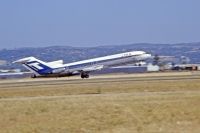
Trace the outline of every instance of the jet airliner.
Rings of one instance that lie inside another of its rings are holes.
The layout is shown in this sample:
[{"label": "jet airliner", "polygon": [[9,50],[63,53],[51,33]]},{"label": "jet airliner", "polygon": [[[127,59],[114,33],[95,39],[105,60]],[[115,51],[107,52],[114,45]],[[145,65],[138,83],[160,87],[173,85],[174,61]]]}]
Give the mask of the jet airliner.
[{"label": "jet airliner", "polygon": [[33,73],[33,78],[40,77],[59,76],[57,77],[66,76],[76,75],[80,74],[81,78],[89,78],[89,74],[90,72],[99,70],[124,64],[133,63],[138,63],[146,60],[151,57],[151,54],[149,54],[143,51],[130,51],[132,52],[128,52],[117,54],[101,57],[85,60],[79,61],[66,64],[63,64],[63,61],[61,60],[50,62],[45,62],[35,58],[36,57],[28,57],[12,62],[15,63],[20,63],[29,70]]}]

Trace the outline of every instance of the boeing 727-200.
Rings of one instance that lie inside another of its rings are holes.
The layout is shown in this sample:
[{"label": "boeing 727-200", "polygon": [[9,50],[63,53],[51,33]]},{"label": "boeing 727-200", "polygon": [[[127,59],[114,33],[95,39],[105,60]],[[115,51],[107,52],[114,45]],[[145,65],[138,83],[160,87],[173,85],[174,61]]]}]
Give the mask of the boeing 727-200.
[{"label": "boeing 727-200", "polygon": [[20,63],[34,74],[33,77],[40,77],[59,76],[57,77],[75,75],[80,74],[82,79],[83,78],[89,78],[89,74],[90,72],[99,70],[119,65],[130,63],[137,63],[145,60],[151,57],[151,54],[149,54],[143,51],[130,51],[132,52],[128,52],[117,54],[107,56],[96,58],[81,61],[65,64],[64,65],[62,60],[60,60],[52,62],[45,62],[35,58],[36,57],[28,57],[21,59],[18,60],[12,63]]}]

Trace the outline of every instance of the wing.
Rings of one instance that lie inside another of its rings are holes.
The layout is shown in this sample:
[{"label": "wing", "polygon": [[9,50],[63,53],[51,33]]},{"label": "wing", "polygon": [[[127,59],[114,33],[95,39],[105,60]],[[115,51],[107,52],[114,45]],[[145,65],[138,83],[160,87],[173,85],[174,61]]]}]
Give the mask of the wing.
[{"label": "wing", "polygon": [[105,67],[102,65],[93,65],[95,66],[91,66],[83,68],[82,71],[87,72],[95,71],[103,69]]}]

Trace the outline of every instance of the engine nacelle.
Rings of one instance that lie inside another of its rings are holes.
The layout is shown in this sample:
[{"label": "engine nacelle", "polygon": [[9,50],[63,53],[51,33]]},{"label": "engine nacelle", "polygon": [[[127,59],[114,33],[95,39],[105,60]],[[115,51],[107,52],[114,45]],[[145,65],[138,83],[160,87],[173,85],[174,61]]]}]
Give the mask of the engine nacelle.
[{"label": "engine nacelle", "polygon": [[47,66],[48,65],[54,68],[59,67],[59,68],[63,66],[63,60],[57,60],[59,61],[47,62]]}]

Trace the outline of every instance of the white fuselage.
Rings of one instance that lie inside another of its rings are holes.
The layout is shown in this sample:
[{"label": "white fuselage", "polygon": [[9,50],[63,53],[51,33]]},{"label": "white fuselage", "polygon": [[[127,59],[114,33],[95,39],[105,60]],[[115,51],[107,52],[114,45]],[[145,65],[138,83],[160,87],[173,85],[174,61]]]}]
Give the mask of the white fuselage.
[{"label": "white fuselage", "polygon": [[112,55],[108,56],[101,57],[85,60],[71,63],[65,64],[62,66],[67,68],[65,69],[70,72],[78,71],[80,70],[88,67],[103,66],[103,68],[111,67],[113,66],[125,64],[130,63],[135,63],[141,61],[143,61],[151,57],[151,55],[146,53],[147,52],[141,51],[131,51],[133,52],[128,52],[117,54]]}]

